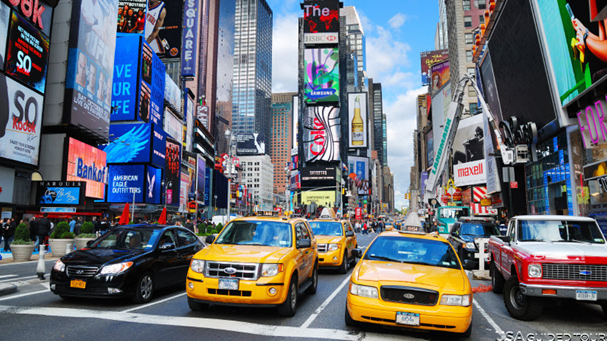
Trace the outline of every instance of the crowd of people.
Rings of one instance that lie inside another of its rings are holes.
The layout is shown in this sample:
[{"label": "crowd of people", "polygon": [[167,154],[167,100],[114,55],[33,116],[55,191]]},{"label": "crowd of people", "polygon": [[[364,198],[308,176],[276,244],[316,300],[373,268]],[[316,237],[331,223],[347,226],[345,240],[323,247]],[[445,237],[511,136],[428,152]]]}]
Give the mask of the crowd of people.
[{"label": "crowd of people", "polygon": [[385,223],[381,220],[371,219],[369,220],[356,220],[354,223],[355,231],[360,232],[363,234],[375,233],[379,233],[385,231]]}]

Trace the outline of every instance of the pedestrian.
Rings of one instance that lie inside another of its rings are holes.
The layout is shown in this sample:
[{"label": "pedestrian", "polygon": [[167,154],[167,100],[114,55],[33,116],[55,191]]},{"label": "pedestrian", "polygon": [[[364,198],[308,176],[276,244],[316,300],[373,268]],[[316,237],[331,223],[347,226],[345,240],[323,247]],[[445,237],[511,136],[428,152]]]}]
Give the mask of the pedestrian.
[{"label": "pedestrian", "polygon": [[42,218],[38,220],[37,228],[38,238],[38,245],[46,244],[46,239],[48,236],[51,230],[51,223],[49,219],[48,218],[48,214],[44,213]]},{"label": "pedestrian", "polygon": [[189,218],[188,220],[187,218],[185,225],[184,223],[184,227],[190,230],[190,231],[194,232],[194,225]]},{"label": "pedestrian", "polygon": [[501,236],[502,235],[506,235],[507,231],[507,218],[504,218],[500,220],[499,228]]},{"label": "pedestrian", "polygon": [[[8,224],[8,219],[6,218],[4,218],[1,223],[0,226],[0,244],[1,246],[3,239],[4,241],[4,236],[3,238],[6,228],[6,227]],[[4,251],[6,251],[5,249]]]},{"label": "pedestrian", "polygon": [[83,218],[82,217],[78,217],[74,226],[74,232],[77,236],[78,235],[81,233],[81,227],[83,222]]},{"label": "pedestrian", "polygon": [[93,216],[92,219],[93,228],[95,233],[101,233],[100,229],[101,227],[99,221],[98,221],[96,216]]},{"label": "pedestrian", "polygon": [[11,251],[10,244],[12,242],[16,228],[16,223],[15,218],[11,218],[8,223],[7,227],[4,231],[4,248],[5,252],[9,252]]},{"label": "pedestrian", "polygon": [[101,221],[98,225],[99,225],[99,228],[102,234],[111,229],[111,227],[107,219],[107,217],[103,217]]},{"label": "pedestrian", "polygon": [[368,230],[367,222],[363,222],[363,230],[362,234],[364,235],[368,235],[368,231],[367,228]]},{"label": "pedestrian", "polygon": [[38,248],[39,243],[38,238],[38,220],[34,215],[29,222],[30,240],[31,240],[35,242],[35,248]]},{"label": "pedestrian", "polygon": [[70,232],[74,233],[75,232],[76,218],[75,216],[72,216],[70,222],[69,221]]}]

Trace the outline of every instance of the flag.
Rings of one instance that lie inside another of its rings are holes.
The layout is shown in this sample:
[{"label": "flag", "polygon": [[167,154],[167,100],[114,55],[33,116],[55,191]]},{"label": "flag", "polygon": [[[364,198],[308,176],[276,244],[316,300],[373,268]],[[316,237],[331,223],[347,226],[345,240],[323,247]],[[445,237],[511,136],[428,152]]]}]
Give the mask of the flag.
[{"label": "flag", "polygon": [[126,203],[120,218],[119,225],[127,225],[129,222],[129,204],[128,202]]},{"label": "flag", "polygon": [[158,220],[158,223],[161,224],[166,224],[167,222],[167,214],[166,207],[164,207],[162,212]]}]

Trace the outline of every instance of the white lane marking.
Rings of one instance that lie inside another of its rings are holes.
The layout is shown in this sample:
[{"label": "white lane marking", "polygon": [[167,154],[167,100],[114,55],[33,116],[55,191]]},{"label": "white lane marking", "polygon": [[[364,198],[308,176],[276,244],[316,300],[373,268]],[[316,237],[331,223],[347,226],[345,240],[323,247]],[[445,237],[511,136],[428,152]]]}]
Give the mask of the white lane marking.
[{"label": "white lane marking", "polygon": [[[364,338],[364,334],[359,333],[353,334],[347,330],[316,328],[306,328],[282,326],[274,326],[229,320],[197,317],[179,317],[109,311],[100,311],[80,309],[62,308],[32,307],[0,306],[0,313],[6,313],[22,315],[30,315],[73,318],[81,318],[100,319],[119,322],[125,322],[146,324],[208,329],[242,333],[265,336],[286,338],[291,337],[299,337],[303,335],[307,338],[346,340],[360,340]],[[233,328],[237,325],[238,329]]]},{"label": "white lane marking", "polygon": [[476,307],[483,316],[495,330],[497,334],[501,335],[505,335],[503,331],[497,324],[485,311],[481,306],[476,300],[477,299],[473,299],[474,306]]},{"label": "white lane marking", "polygon": [[0,276],[0,278],[7,278],[12,277],[16,277],[19,275],[13,274],[11,275],[4,275]]},{"label": "white lane marking", "polygon": [[0,283],[5,283],[10,282],[21,281],[34,278],[35,278],[39,277],[35,275],[31,276],[29,276],[16,278],[10,279],[0,280]]},{"label": "white lane marking", "polygon": [[186,295],[185,291],[184,293],[180,293],[171,297],[166,298],[158,301],[153,302],[143,305],[132,308],[125,310],[121,311],[124,313],[127,313],[132,311],[141,309],[145,308],[161,303],[168,301],[181,296]]},{"label": "white lane marking", "polygon": [[336,296],[349,281],[351,276],[347,276],[347,277],[335,291],[314,311],[314,313],[309,316],[309,317],[300,328],[307,328],[314,320],[329,304]]},{"label": "white lane marking", "polygon": [[17,298],[24,297],[36,294],[43,293],[50,293],[49,289],[43,289],[45,290],[41,290],[27,293],[17,295],[13,295],[0,298],[0,301],[8,300]]}]

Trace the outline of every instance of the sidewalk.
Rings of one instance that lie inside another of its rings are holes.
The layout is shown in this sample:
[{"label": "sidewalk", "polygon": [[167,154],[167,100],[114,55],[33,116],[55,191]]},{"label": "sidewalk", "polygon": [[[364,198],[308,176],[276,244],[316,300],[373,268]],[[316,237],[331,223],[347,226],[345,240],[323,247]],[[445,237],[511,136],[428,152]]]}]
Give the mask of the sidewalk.
[{"label": "sidewalk", "polygon": [[[48,279],[50,270],[47,266],[45,280],[37,278],[26,280],[19,280],[11,282],[0,283],[0,296],[8,295],[17,292],[19,287],[28,285],[41,283],[44,282],[48,282]],[[13,262],[12,252],[6,252],[2,249],[0,252],[2,258],[0,261],[0,265],[7,264],[22,263],[26,262]],[[60,258],[58,257],[51,257],[51,253],[47,251],[44,256],[45,261],[50,260],[55,260]],[[29,262],[37,262],[39,258],[39,252],[34,252]]]}]

